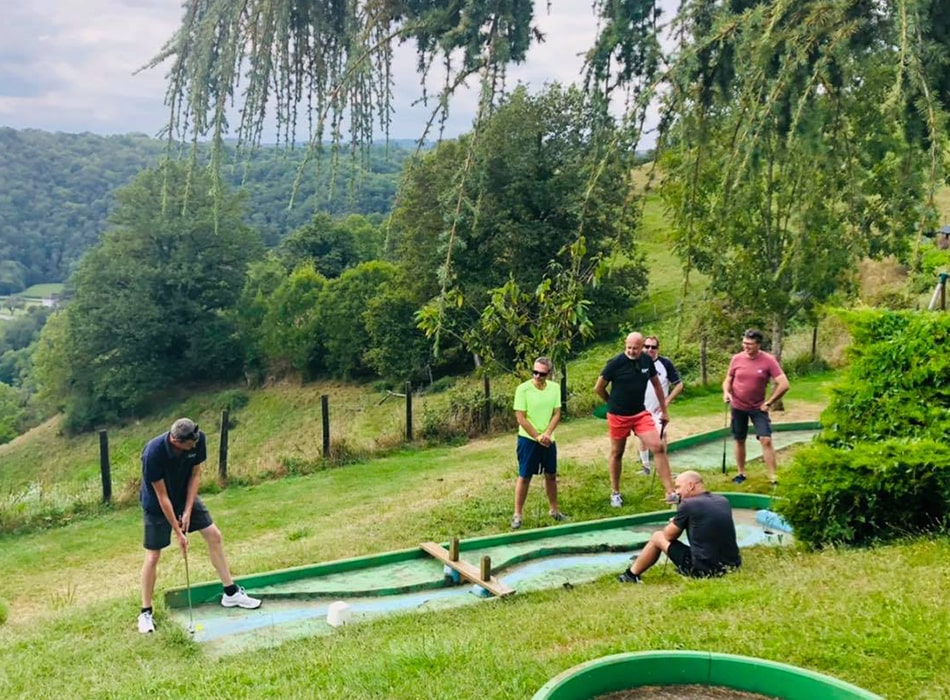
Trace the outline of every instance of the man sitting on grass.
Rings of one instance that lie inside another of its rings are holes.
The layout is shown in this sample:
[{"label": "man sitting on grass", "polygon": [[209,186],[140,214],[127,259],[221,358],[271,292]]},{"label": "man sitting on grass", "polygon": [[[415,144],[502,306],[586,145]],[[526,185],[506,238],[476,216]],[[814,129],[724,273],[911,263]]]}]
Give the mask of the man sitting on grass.
[{"label": "man sitting on grass", "polygon": [[[685,471],[675,478],[675,491],[681,500],[677,512],[664,529],[654,533],[630,567],[617,577],[621,583],[642,583],[641,575],[657,562],[661,553],[665,553],[682,575],[698,578],[719,576],[741,564],[731,506],[725,497],[707,491],[700,474],[695,471]],[[689,546],[677,540],[685,530],[688,535]]]}]

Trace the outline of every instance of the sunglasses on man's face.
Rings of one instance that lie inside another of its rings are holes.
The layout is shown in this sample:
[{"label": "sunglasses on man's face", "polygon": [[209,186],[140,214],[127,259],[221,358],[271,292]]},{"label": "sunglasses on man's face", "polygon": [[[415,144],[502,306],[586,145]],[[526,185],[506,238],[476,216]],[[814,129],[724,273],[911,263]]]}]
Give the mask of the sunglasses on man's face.
[{"label": "sunglasses on man's face", "polygon": [[543,371],[533,370],[533,375],[542,378],[544,378],[548,376],[549,372],[545,371]]},{"label": "sunglasses on man's face", "polygon": [[652,344],[645,344],[643,347],[646,349],[658,349],[658,345]]}]

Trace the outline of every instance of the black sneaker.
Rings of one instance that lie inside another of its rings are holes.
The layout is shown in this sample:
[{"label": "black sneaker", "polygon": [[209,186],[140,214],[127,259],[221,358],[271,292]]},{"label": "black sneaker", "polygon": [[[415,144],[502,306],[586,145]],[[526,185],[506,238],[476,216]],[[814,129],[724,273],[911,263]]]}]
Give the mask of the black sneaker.
[{"label": "black sneaker", "polygon": [[618,576],[618,581],[622,583],[627,583],[642,584],[643,582],[640,576],[633,573],[628,569]]},{"label": "black sneaker", "polygon": [[745,481],[747,477],[743,474],[738,474],[731,480],[736,484],[741,484]]}]

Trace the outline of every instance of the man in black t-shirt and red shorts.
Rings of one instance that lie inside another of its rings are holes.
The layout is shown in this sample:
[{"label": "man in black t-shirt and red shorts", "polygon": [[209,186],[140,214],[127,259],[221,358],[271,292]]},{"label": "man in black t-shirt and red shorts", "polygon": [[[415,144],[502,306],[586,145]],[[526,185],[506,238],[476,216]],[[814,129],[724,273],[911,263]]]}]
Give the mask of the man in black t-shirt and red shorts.
[{"label": "man in black t-shirt and red shorts", "polygon": [[597,380],[593,391],[607,404],[608,429],[610,440],[610,453],[608,461],[611,485],[610,503],[612,507],[622,507],[623,501],[620,492],[620,480],[622,468],[622,460],[627,440],[631,433],[641,438],[645,449],[652,451],[655,455],[656,467],[665,488],[668,502],[676,502],[667,453],[656,427],[652,414],[645,409],[645,397],[647,385],[652,383],[659,405],[661,425],[665,425],[669,420],[664,392],[658,378],[653,359],[643,352],[644,338],[641,333],[633,332],[626,337],[624,352],[609,360]]}]

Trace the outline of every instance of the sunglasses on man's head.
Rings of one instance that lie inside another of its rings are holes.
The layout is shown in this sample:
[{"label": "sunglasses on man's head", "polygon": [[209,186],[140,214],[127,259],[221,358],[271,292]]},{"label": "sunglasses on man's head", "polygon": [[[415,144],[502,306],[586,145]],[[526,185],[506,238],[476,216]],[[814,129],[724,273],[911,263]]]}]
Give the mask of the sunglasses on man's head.
[{"label": "sunglasses on man's head", "polygon": [[644,344],[643,348],[648,349],[658,349],[658,345],[654,344]]},{"label": "sunglasses on man's head", "polygon": [[549,372],[545,371],[543,371],[533,370],[533,375],[539,377],[543,378],[548,376]]},{"label": "sunglasses on man's head", "polygon": [[200,436],[199,426],[196,424],[192,433],[188,435],[183,436],[179,439],[182,441],[193,441],[197,442]]}]

